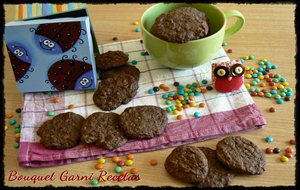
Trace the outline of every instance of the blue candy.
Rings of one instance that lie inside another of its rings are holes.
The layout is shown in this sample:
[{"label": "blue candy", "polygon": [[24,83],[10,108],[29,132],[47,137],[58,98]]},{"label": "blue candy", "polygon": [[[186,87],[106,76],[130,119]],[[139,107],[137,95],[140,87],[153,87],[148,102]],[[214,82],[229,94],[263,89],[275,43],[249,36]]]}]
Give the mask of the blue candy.
[{"label": "blue candy", "polygon": [[149,89],[148,92],[150,94],[154,94],[156,92],[152,89]]},{"label": "blue candy", "polygon": [[194,115],[196,118],[200,118],[201,117],[201,113],[199,112],[195,112]]}]

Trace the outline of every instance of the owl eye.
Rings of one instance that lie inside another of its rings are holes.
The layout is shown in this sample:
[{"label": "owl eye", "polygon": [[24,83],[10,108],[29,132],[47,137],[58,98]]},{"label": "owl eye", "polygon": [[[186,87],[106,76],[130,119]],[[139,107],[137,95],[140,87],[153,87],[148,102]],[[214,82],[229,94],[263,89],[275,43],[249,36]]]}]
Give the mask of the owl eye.
[{"label": "owl eye", "polygon": [[89,83],[89,79],[85,78],[82,78],[82,80],[80,82],[81,85],[84,86],[88,84]]},{"label": "owl eye", "polygon": [[21,50],[18,54],[19,57],[23,56],[24,54]]},{"label": "owl eye", "polygon": [[50,40],[44,40],[43,42],[44,46],[45,44],[47,47],[50,42]]},{"label": "owl eye", "polygon": [[223,66],[219,66],[217,67],[216,67],[214,71],[214,75],[219,78],[223,78],[228,77],[229,73],[229,71],[227,67]]},{"label": "owl eye", "polygon": [[48,47],[53,48],[55,46],[53,42],[50,42],[48,45]]},{"label": "owl eye", "polygon": [[244,73],[244,66],[241,64],[236,64],[231,67],[231,72],[233,76],[242,76]]},{"label": "owl eye", "polygon": [[17,50],[14,50],[14,54],[17,54],[15,55],[19,54],[20,50],[19,49],[15,49]]}]

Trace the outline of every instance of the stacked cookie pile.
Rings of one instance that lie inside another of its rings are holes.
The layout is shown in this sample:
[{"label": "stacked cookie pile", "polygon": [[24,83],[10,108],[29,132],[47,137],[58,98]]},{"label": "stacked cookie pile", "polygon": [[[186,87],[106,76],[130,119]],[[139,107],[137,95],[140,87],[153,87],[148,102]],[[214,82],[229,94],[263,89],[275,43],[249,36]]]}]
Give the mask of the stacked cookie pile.
[{"label": "stacked cookie pile", "polygon": [[101,82],[98,87],[93,96],[93,99],[96,106],[105,111],[110,111],[115,109],[121,105],[126,104],[131,101],[133,97],[137,94],[140,71],[134,66],[128,65],[127,62],[129,58],[124,52],[120,51],[109,51],[96,57],[96,63],[97,67],[100,71],[100,76]]},{"label": "stacked cookie pile", "polygon": [[216,150],[205,147],[196,147],[187,145],[183,145],[175,148],[167,158],[164,165],[168,173],[172,176],[188,183],[201,187],[222,187],[230,184],[236,174],[244,174],[257,175],[261,174],[265,171],[266,161],[263,153],[253,142],[239,136],[229,136],[218,142]]},{"label": "stacked cookie pile", "polygon": [[87,144],[93,144],[101,148],[108,150],[113,150],[125,144],[130,139],[147,139],[161,135],[164,131],[168,123],[167,112],[158,106],[146,106],[127,107],[121,115],[114,113],[96,112],[92,114],[85,119],[80,115],[70,112],[60,114],[42,124],[42,126],[38,129],[37,133],[41,138],[40,142],[47,148],[52,149],[64,149],[71,148],[77,145],[81,142]]}]

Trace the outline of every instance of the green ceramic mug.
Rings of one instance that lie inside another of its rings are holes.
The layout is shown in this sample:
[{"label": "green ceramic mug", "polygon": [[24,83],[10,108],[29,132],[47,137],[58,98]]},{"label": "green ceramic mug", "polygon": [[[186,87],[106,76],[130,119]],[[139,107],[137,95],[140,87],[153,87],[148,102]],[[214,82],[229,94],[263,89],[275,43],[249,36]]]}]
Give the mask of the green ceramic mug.
[{"label": "green ceramic mug", "polygon": [[[245,22],[244,16],[239,11],[235,10],[222,11],[214,5],[197,3],[193,4],[181,3],[159,3],[151,7],[145,11],[141,18],[142,35],[145,47],[151,56],[163,65],[171,68],[180,69],[186,69],[198,66],[212,59],[221,47],[224,39],[231,36],[240,30],[243,26]],[[209,20],[211,34],[205,38],[189,41],[183,44],[177,43],[173,43],[165,41],[156,37],[149,32],[155,20],[158,16],[171,10],[180,7],[193,7],[205,13]],[[226,29],[227,20],[234,17],[237,17],[235,24]]]}]

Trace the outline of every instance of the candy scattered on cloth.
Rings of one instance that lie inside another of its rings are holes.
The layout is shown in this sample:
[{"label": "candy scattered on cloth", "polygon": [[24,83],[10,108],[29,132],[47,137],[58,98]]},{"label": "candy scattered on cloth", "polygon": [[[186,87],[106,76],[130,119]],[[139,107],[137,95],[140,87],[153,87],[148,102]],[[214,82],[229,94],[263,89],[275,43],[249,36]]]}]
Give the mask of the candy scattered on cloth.
[{"label": "candy scattered on cloth", "polygon": [[[64,150],[51,150],[47,149],[40,143],[40,139],[36,133],[37,129],[47,120],[51,120],[53,116],[47,116],[48,111],[54,111],[56,115],[70,111],[81,115],[86,118],[93,113],[101,111],[93,102],[93,91],[75,91],[55,92],[50,94],[42,93],[26,93],[24,97],[24,103],[22,113],[21,135],[19,153],[18,159],[21,166],[39,167],[54,166],[105,157],[125,155],[129,153],[151,151],[178,146],[184,144],[203,141],[234,133],[247,131],[261,128],[266,122],[244,85],[240,89],[231,93],[220,93],[213,89],[195,97],[195,102],[201,102],[205,103],[205,107],[194,106],[181,113],[185,117],[181,120],[178,120],[176,115],[168,114],[168,125],[164,133],[157,137],[151,139],[135,140],[130,140],[123,146],[112,151],[104,150],[92,145],[81,144],[75,147]],[[135,65],[141,72],[137,95],[126,105],[122,105],[112,112],[120,114],[128,107],[132,106],[147,105],[155,105],[166,109],[168,106],[162,96],[165,92],[163,90],[152,94],[148,94],[148,90],[161,84],[165,84],[170,87],[176,82],[182,84],[186,84],[196,82],[201,83],[203,79],[207,80],[207,85],[211,85],[211,66],[212,62],[230,61],[222,47],[215,58],[199,67],[188,70],[172,70],[161,65],[151,58],[151,56],[142,56],[140,52],[145,52],[143,43],[139,40],[131,40],[129,41],[122,41],[99,46],[101,52],[106,52],[110,50],[119,50],[123,51],[129,55],[129,64],[133,59],[139,63]],[[201,118],[195,118],[193,114],[201,109]],[[72,110],[68,109],[69,104],[77,104]],[[61,100],[57,103],[53,103],[53,98],[58,98]]]}]

